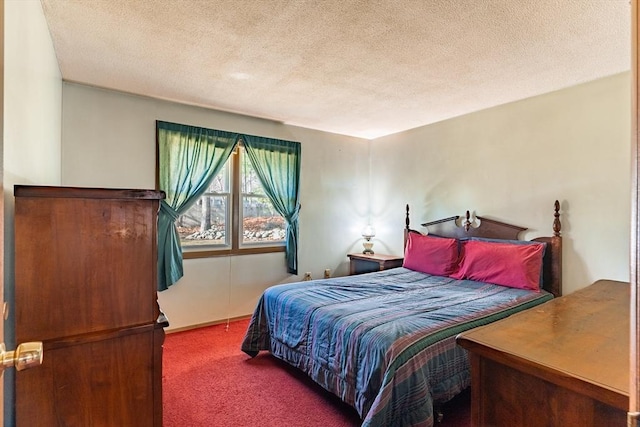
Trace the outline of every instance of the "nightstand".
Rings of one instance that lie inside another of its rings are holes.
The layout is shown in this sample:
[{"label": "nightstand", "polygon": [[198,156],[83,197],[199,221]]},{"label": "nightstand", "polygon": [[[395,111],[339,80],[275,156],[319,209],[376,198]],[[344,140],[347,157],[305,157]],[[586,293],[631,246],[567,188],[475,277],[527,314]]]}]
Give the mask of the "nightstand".
[{"label": "nightstand", "polygon": [[359,253],[353,253],[347,255],[350,260],[350,275],[359,274],[389,269],[402,266],[403,262],[403,257],[393,255],[375,254],[371,255]]}]

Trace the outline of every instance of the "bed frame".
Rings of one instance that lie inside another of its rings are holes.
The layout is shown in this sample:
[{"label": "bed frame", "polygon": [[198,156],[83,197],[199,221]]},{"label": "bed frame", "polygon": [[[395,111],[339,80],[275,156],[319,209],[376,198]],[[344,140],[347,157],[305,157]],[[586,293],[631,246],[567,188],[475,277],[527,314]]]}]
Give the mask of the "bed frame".
[{"label": "bed frame", "polygon": [[[421,226],[426,227],[429,234],[445,237],[455,238],[476,237],[510,240],[522,240],[517,237],[525,228],[486,218],[475,216],[473,222],[469,210],[463,220],[459,215],[421,224]],[[537,242],[543,242],[547,244],[543,260],[543,288],[557,297],[562,295],[562,244],[560,214],[560,204],[556,199],[554,206],[553,235],[549,237],[539,237],[531,240]],[[409,207],[407,203],[404,236],[404,243],[406,247],[408,232],[422,233],[410,228]]]}]

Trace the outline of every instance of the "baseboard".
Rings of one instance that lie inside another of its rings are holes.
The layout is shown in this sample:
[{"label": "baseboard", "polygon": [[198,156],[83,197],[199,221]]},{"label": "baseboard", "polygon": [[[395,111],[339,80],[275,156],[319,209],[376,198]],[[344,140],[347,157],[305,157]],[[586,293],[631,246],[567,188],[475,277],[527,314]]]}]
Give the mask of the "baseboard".
[{"label": "baseboard", "polygon": [[240,316],[232,318],[208,322],[197,324],[187,326],[173,329],[166,329],[165,332],[167,334],[186,331],[205,327],[218,325],[220,324],[224,324],[228,322],[232,322],[241,320],[250,319],[251,317],[249,314],[244,316]]}]

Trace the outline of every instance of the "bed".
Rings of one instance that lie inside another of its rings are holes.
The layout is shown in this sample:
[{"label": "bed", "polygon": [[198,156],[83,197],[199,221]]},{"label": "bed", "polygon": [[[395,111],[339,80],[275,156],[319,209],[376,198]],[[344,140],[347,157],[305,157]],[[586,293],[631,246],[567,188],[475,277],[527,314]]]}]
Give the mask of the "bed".
[{"label": "bed", "polygon": [[561,294],[561,254],[562,244],[559,204],[556,200],[554,207],[553,236],[524,241],[517,238],[526,229],[484,217],[456,216],[422,224],[428,230],[426,235],[411,229],[407,205],[404,234],[405,256],[403,266],[379,272],[272,286],[263,293],[253,314],[241,347],[251,358],[265,350],[309,375],[314,381],[356,409],[363,420],[362,425],[370,427],[395,426],[431,426],[434,422],[435,407],[449,400],[470,385],[468,354],[454,342],[457,334],[543,303]]}]

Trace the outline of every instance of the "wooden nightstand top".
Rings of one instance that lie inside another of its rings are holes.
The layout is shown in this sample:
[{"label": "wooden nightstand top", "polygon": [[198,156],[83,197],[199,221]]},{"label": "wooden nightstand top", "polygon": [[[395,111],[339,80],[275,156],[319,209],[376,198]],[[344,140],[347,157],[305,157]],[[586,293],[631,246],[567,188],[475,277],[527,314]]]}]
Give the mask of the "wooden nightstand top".
[{"label": "wooden nightstand top", "polygon": [[403,260],[402,256],[393,255],[379,254],[374,254],[372,255],[360,253],[352,253],[347,255],[350,259],[354,259],[365,260],[375,262],[382,262],[399,260]]}]

